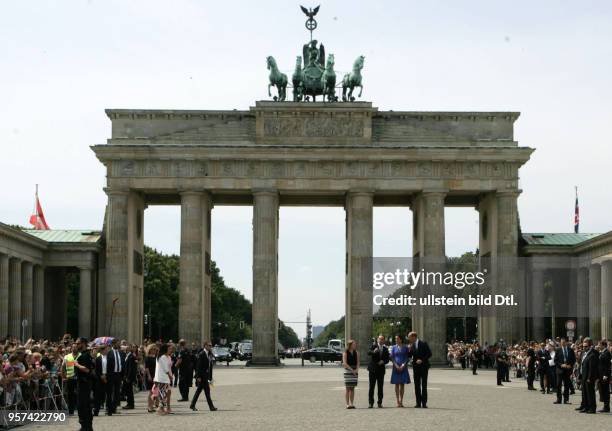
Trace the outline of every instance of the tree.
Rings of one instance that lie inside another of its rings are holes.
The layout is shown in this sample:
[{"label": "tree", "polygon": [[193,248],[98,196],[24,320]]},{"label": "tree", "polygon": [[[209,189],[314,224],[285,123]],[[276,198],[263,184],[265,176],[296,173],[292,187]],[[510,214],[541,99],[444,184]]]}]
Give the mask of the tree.
[{"label": "tree", "polygon": [[286,326],[281,320],[278,335],[279,342],[282,346],[286,348],[295,347],[299,347],[301,344],[299,339],[297,335],[294,330],[290,327]]},{"label": "tree", "polygon": [[331,322],[326,325],[323,330],[315,339],[313,343],[314,347],[320,347],[327,346],[327,344],[330,339],[344,339],[345,329],[345,318],[343,315],[340,319]]}]

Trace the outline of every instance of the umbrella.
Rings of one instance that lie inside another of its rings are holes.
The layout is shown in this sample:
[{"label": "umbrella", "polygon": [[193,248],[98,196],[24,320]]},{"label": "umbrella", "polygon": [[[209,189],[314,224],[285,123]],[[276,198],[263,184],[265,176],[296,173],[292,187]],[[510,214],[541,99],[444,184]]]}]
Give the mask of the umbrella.
[{"label": "umbrella", "polygon": [[93,340],[93,343],[96,345],[110,345],[114,339],[114,337],[104,336],[102,337],[98,337]]}]

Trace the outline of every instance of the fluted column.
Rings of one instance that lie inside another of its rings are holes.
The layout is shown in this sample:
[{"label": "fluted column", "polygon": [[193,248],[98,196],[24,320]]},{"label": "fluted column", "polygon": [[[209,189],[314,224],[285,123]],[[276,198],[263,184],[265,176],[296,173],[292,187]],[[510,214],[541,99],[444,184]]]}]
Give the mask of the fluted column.
[{"label": "fluted column", "polygon": [[596,340],[601,337],[601,291],[602,293],[601,284],[601,265],[598,263],[591,263],[589,270],[589,335],[592,339]]},{"label": "fluted column", "polygon": [[576,293],[577,325],[576,336],[587,336],[590,332],[588,323],[589,319],[589,269],[583,266],[578,268],[576,274],[577,278],[576,282]]},{"label": "fluted column", "polygon": [[5,254],[0,254],[0,337],[7,336],[9,329],[9,256]]},{"label": "fluted column", "polygon": [[212,335],[212,331],[211,327],[212,323],[212,311],[211,307],[212,303],[211,297],[212,291],[211,262],[211,234],[212,228],[211,224],[212,208],[212,200],[210,194],[205,192],[202,197],[202,245],[203,272],[202,277],[203,292],[202,293],[201,326],[202,340],[210,340]]},{"label": "fluted column", "polygon": [[108,319],[103,330],[107,331],[107,335],[119,338],[128,338],[128,314],[129,306],[128,301],[129,275],[128,218],[128,191],[110,189],[106,191],[108,196],[106,244],[106,281],[104,302],[105,306],[104,312]]},{"label": "fluted column", "polygon": [[373,253],[373,201],[374,193],[356,191],[347,193],[346,202],[346,251],[347,255],[346,292],[346,303],[347,307],[345,321],[345,340],[354,339],[358,346],[362,363],[366,363],[367,353],[372,340],[373,313],[371,268]]},{"label": "fluted column", "polygon": [[[32,333],[32,313],[33,291],[33,265],[31,262],[23,261],[21,271],[22,271],[21,280],[22,284],[21,297],[21,314],[23,339],[26,340],[30,338]],[[26,326],[22,326],[24,322]]]},{"label": "fluted column", "polygon": [[203,193],[198,191],[186,191],[181,193],[181,230],[180,263],[179,306],[179,337],[189,342],[202,343],[202,303],[203,281],[202,277],[203,267],[202,251],[203,247],[202,212],[202,203]]},{"label": "fluted column", "polygon": [[533,332],[531,339],[534,340],[540,341],[545,339],[545,320],[544,316],[545,312],[544,303],[545,305],[544,284],[544,271],[540,269],[534,269],[531,274],[532,312]]},{"label": "fluted column", "polygon": [[91,298],[92,296],[91,286],[92,272],[90,268],[80,268],[79,291],[78,322],[79,336],[83,337],[90,338],[91,326],[91,320],[93,315],[92,302]]},{"label": "fluted column", "polygon": [[[494,264],[497,268],[496,281],[496,293],[505,295],[516,294],[518,268],[516,259],[518,251],[518,218],[517,201],[520,191],[514,190],[496,192],[497,210],[497,251]],[[496,314],[496,336],[507,342],[512,342],[520,339],[520,333],[518,313],[518,308],[499,306],[495,308]]]},{"label": "fluted column", "polygon": [[32,313],[32,334],[34,338],[40,338],[44,337],[44,314],[45,288],[44,284],[45,272],[43,265],[34,265],[33,282],[33,290]]},{"label": "fluted column", "polygon": [[9,267],[9,305],[8,313],[9,335],[19,338],[21,338],[21,266],[22,262],[20,258],[10,258]]},{"label": "fluted column", "polygon": [[278,338],[278,222],[279,200],[277,191],[266,190],[264,191],[254,191],[253,196],[253,306],[252,318],[253,340],[253,365],[279,365],[277,348]]},{"label": "fluted column", "polygon": [[601,338],[605,338],[609,340],[612,336],[612,260],[604,260],[601,265]]}]

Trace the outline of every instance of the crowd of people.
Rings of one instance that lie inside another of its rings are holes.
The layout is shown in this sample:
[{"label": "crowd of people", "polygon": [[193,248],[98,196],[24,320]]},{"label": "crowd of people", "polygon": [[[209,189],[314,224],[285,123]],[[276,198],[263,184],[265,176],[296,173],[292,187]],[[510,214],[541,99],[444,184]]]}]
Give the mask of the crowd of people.
[{"label": "crowd of people", "polygon": [[508,346],[501,340],[493,345],[486,344],[481,347],[478,342],[471,343],[455,342],[447,344],[447,360],[450,367],[459,366],[464,369],[471,369],[474,375],[479,368],[496,368],[498,386],[510,381],[510,375],[526,380],[528,390],[537,390],[534,383],[538,381],[541,394],[556,394],[555,404],[570,404],[570,396],[580,389],[581,403],[575,410],[586,413],[596,413],[598,399],[602,406],[599,412],[610,413],[610,403],[612,364],[612,343],[605,339],[595,342],[588,337],[580,337],[574,342],[569,342],[564,338],[548,339],[541,342],[524,342]]},{"label": "crowd of people", "polygon": [[161,415],[172,414],[172,391],[178,386],[179,402],[189,401],[189,389],[196,381],[196,390],[190,404],[191,410],[197,410],[196,403],[203,390],[210,410],[216,410],[212,401],[210,392],[213,364],[212,344],[206,341],[202,347],[188,346],[182,339],[177,343],[150,342],[146,339],[141,346],[107,337],[92,343],[83,338],[74,339],[67,333],[62,339],[56,342],[29,339],[25,344],[11,337],[0,341],[0,410],[66,410],[70,416],[78,413],[81,430],[91,430],[93,417],[102,413],[111,416],[126,410],[134,409],[134,391],[148,391],[147,411]]}]

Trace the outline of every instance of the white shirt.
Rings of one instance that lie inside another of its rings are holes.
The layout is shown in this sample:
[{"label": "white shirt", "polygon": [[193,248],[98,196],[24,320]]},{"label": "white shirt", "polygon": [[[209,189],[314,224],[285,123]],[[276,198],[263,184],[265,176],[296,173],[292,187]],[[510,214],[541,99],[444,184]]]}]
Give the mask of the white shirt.
[{"label": "white shirt", "polygon": [[168,373],[170,373],[171,369],[171,361],[170,357],[166,355],[162,355],[157,359],[156,363],[156,367],[154,379],[154,382],[165,383],[169,385],[170,381]]},{"label": "white shirt", "polygon": [[104,375],[108,374],[107,373],[107,359],[106,355],[101,355],[102,373]]}]

